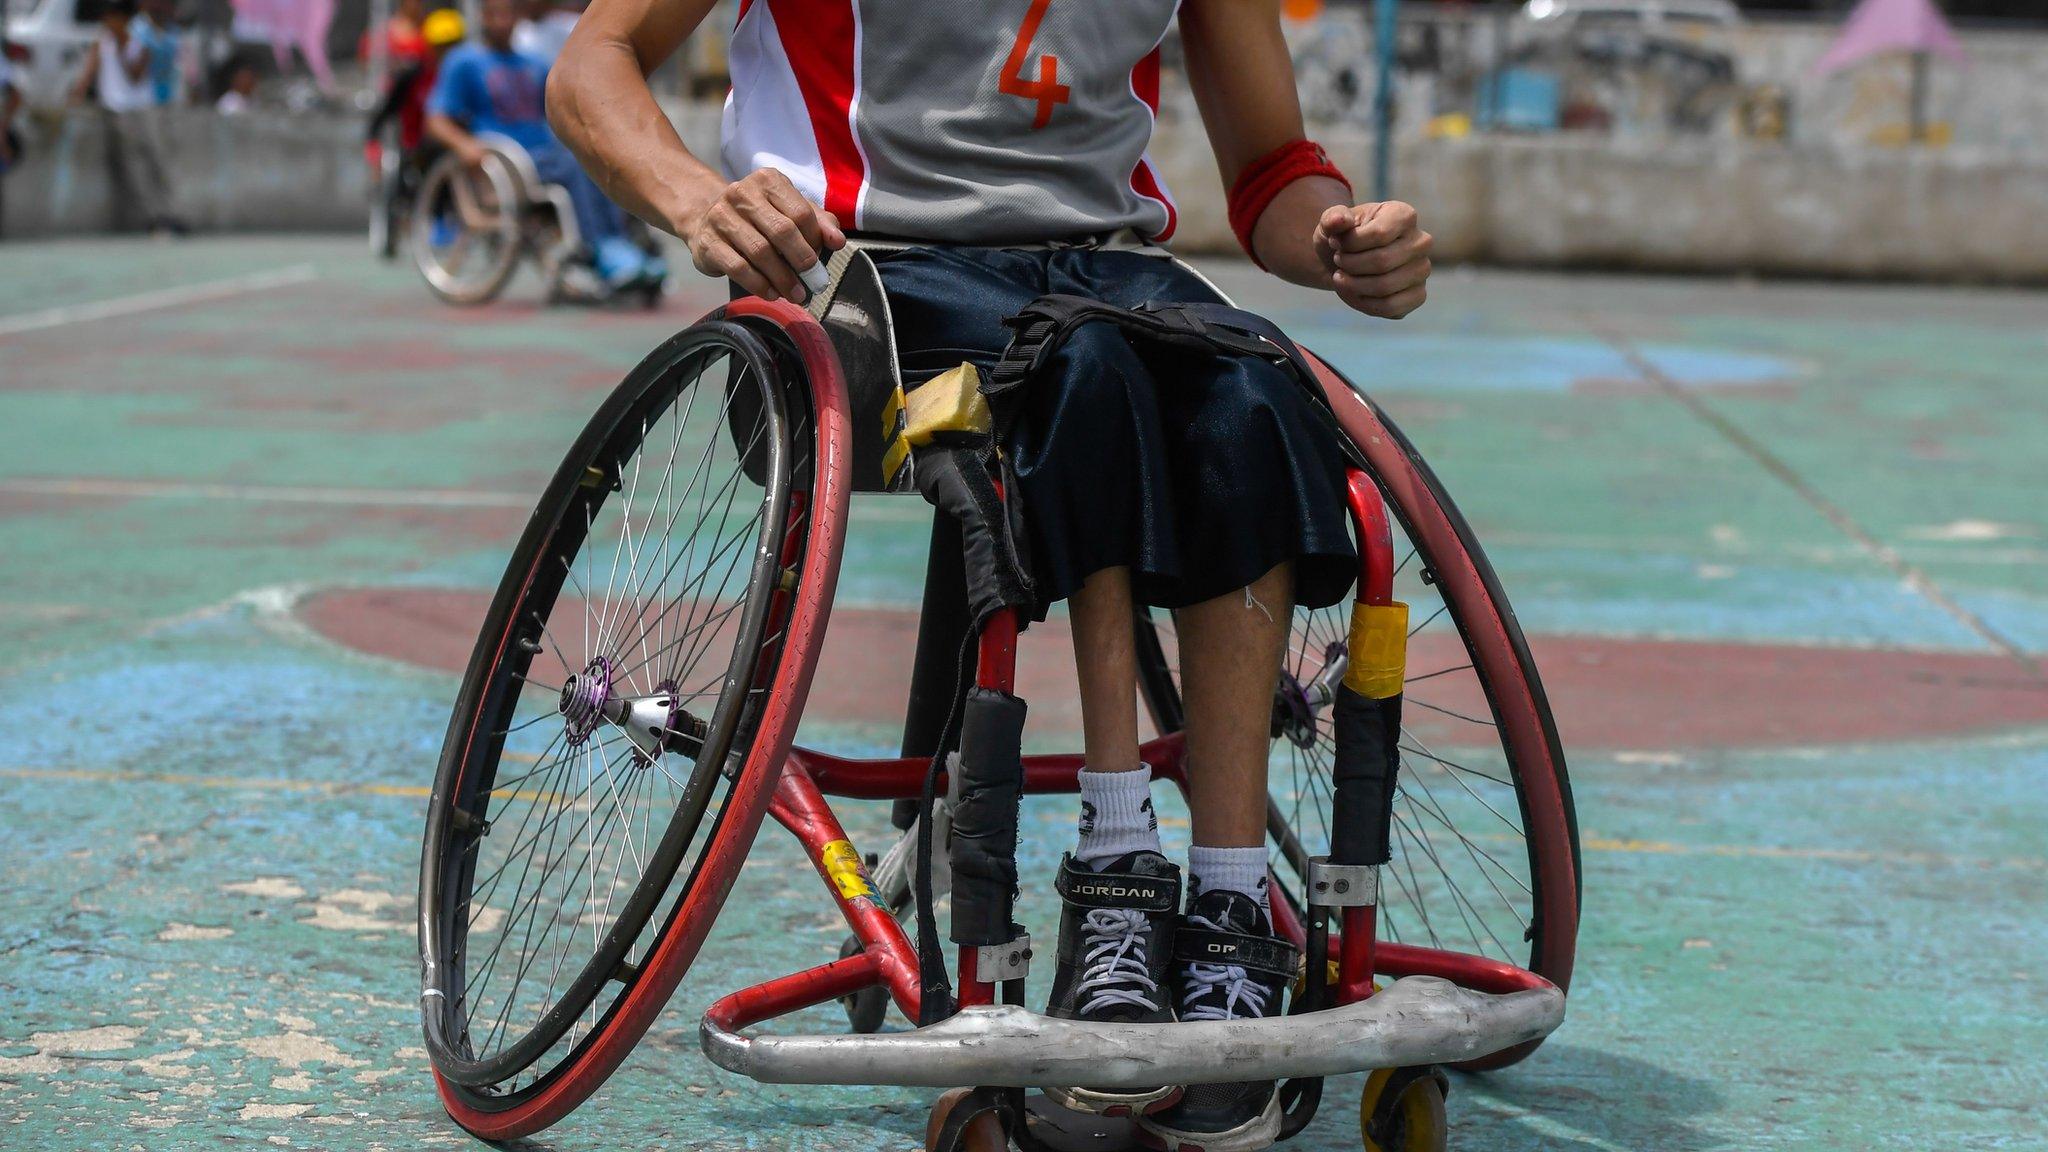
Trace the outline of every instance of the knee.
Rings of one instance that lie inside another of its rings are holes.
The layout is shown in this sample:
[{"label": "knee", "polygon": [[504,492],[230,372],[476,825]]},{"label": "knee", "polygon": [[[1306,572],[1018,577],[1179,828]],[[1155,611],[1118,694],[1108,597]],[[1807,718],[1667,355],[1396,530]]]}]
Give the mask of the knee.
[{"label": "knee", "polygon": [[1288,403],[1299,386],[1289,373],[1274,365],[1258,360],[1234,359],[1210,375],[1185,427],[1189,444],[1226,452],[1274,424],[1273,411],[1277,405]]}]

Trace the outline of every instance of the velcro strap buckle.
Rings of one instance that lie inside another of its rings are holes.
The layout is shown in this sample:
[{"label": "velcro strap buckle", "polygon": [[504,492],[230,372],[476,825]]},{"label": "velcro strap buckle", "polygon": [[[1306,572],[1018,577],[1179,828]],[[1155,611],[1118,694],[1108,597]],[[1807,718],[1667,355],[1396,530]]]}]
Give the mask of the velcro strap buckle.
[{"label": "velcro strap buckle", "polygon": [[1291,943],[1275,938],[1182,927],[1175,933],[1174,956],[1177,961],[1236,966],[1289,979],[1296,973],[1298,952]]},{"label": "velcro strap buckle", "polygon": [[1181,887],[1177,878],[1110,873],[1086,873],[1062,869],[1055,879],[1055,890],[1064,902],[1077,907],[1133,909],[1153,913],[1171,913],[1178,907]]}]

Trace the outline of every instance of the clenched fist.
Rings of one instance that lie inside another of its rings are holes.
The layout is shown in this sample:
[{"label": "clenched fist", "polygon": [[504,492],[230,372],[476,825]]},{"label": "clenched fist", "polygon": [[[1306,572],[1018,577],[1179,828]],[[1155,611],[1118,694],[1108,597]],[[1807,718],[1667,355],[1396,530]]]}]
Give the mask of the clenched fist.
[{"label": "clenched fist", "polygon": [[1329,285],[1349,307],[1372,316],[1393,319],[1403,318],[1425,302],[1433,237],[1420,227],[1416,209],[1405,202],[1391,201],[1350,206],[1332,206],[1320,216],[1313,238],[1314,249],[1330,277]]}]

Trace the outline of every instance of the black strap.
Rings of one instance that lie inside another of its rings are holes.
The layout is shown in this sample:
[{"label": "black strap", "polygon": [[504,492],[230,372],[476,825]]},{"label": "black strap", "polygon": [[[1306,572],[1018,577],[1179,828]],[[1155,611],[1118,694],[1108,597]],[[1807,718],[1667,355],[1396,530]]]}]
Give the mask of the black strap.
[{"label": "black strap", "polygon": [[1320,407],[1322,400],[1312,369],[1298,347],[1275,324],[1255,314],[1217,303],[1147,303],[1134,308],[1121,308],[1084,297],[1066,294],[1050,294],[1037,298],[1003,323],[1016,333],[996,364],[984,378],[982,390],[995,414],[998,441],[1004,438],[1017,407],[1011,394],[1028,382],[1077,325],[1094,322],[1112,323],[1131,336],[1158,343],[1257,358],[1288,365]]},{"label": "black strap", "polygon": [[1179,906],[1180,884],[1177,878],[1118,873],[1085,872],[1067,867],[1064,863],[1055,880],[1055,891],[1065,903],[1076,907],[1130,909],[1158,913],[1171,913]]},{"label": "black strap", "polygon": [[1177,961],[1236,966],[1290,980],[1296,972],[1298,953],[1292,944],[1275,938],[1192,928],[1182,925],[1175,934],[1174,956]]},{"label": "black strap", "polygon": [[933,828],[938,776],[957,739],[965,692],[982,621],[977,619],[965,634],[955,664],[956,694],[924,777],[918,803],[917,848],[913,872],[913,895],[916,913],[920,984],[919,1027],[951,1017],[956,1007],[937,926],[931,864],[934,847]]}]

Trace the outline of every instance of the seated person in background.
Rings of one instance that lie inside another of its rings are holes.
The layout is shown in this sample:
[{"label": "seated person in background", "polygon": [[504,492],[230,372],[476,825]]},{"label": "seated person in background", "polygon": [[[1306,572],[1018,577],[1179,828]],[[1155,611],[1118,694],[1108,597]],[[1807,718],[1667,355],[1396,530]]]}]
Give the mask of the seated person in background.
[{"label": "seated person in background", "polygon": [[248,112],[254,105],[254,95],[258,87],[259,77],[255,67],[245,59],[235,65],[229,77],[226,89],[215,103],[215,110],[222,115],[238,115]]},{"label": "seated person in background", "polygon": [[373,180],[382,180],[382,138],[387,126],[396,121],[400,157],[399,180],[409,195],[428,165],[439,155],[440,148],[426,135],[427,100],[435,88],[443,58],[466,37],[466,25],[456,9],[439,9],[423,18],[418,27],[419,51],[395,70],[384,98],[367,127],[365,150]]},{"label": "seated person in background", "polygon": [[473,167],[481,164],[488,152],[474,134],[489,132],[509,137],[529,153],[542,181],[565,188],[573,204],[577,223],[599,276],[614,290],[665,277],[667,270],[626,237],[626,215],[597,187],[570,152],[559,143],[548,124],[543,104],[549,66],[515,51],[510,42],[517,18],[512,0],[483,0],[480,11],[481,43],[466,44],[447,55],[426,105],[426,133]]}]

